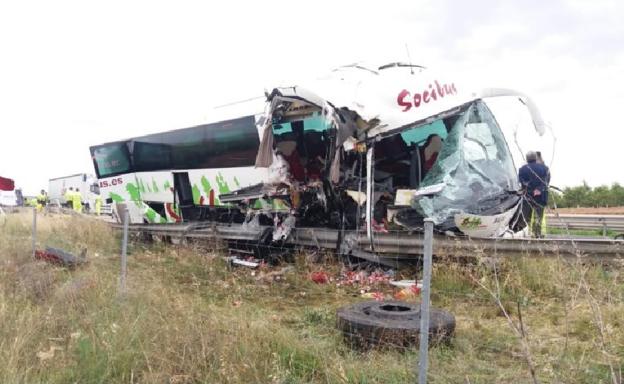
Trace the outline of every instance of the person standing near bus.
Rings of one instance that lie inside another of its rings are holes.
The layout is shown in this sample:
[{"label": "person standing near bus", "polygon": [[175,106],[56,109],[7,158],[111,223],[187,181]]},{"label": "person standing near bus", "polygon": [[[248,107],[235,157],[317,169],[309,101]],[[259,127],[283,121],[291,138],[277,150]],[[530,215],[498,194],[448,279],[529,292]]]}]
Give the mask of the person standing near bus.
[{"label": "person standing near bus", "polygon": [[16,204],[18,207],[22,207],[25,206],[25,201],[21,188],[17,188],[16,190],[15,188]]},{"label": "person standing near bus", "polygon": [[40,192],[40,194],[36,197],[37,201],[37,210],[40,211],[47,205],[47,201],[48,199],[47,194],[43,188]]},{"label": "person standing near bus", "polygon": [[68,187],[70,188],[66,189],[63,196],[65,201],[63,205],[63,206],[67,208],[71,208],[73,204],[73,187]]},{"label": "person standing near bus", "polygon": [[538,238],[543,237],[542,228],[544,217],[544,210],[548,200],[548,187],[550,180],[550,171],[546,165],[537,162],[537,154],[533,151],[529,151],[526,155],[527,164],[523,165],[519,171],[519,179],[524,191],[524,196],[531,209],[530,229],[532,236]]},{"label": "person standing near bus", "polygon": [[31,206],[29,207],[37,208],[37,201],[36,197],[27,197],[26,199],[25,197],[26,205],[27,206]]},{"label": "person standing near bus", "polygon": [[[543,235],[545,234],[546,224],[546,218],[545,213],[543,216],[542,214],[541,229],[541,234]],[[542,157],[542,155],[540,151],[536,151],[537,159],[536,157],[536,162],[540,164],[544,164],[545,166],[545,163]]]},{"label": "person standing near bus", "polygon": [[72,193],[71,197],[72,199],[72,206],[75,212],[80,213],[82,212],[82,197],[79,188],[76,188],[76,191]]},{"label": "person standing near bus", "polygon": [[102,200],[100,195],[97,195],[95,199],[95,212],[97,216],[99,216],[101,212]]}]

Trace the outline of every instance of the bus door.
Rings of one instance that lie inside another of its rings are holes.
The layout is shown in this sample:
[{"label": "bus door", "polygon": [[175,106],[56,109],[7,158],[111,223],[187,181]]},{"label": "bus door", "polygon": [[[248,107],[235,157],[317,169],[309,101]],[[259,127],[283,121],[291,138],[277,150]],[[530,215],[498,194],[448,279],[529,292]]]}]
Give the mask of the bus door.
[{"label": "bus door", "polygon": [[174,193],[175,209],[174,210],[180,213],[182,218],[186,220],[197,220],[196,214],[197,210],[194,203],[192,187],[189,178],[188,172],[173,172],[174,186]]}]

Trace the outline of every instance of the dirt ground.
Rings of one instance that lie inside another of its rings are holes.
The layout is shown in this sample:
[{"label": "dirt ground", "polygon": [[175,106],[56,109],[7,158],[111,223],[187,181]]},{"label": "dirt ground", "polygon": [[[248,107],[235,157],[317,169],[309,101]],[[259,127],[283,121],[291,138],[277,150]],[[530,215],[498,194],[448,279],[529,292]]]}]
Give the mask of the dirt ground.
[{"label": "dirt ground", "polygon": [[[624,215],[624,207],[600,207],[596,208],[590,207],[580,207],[578,208],[560,208],[556,211],[562,214],[583,214],[606,215]],[[554,213],[554,210],[549,210],[549,213]]]}]

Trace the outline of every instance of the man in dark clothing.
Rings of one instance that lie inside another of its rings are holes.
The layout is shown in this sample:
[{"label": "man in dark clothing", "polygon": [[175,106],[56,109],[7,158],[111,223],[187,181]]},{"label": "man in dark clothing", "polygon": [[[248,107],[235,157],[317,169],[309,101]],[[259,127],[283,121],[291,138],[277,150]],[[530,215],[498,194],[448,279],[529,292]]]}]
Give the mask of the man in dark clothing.
[{"label": "man in dark clothing", "polygon": [[519,180],[523,188],[525,199],[531,209],[530,230],[534,237],[542,237],[542,222],[544,218],[544,209],[548,201],[548,187],[550,180],[550,172],[547,166],[537,161],[537,152],[529,151],[526,156],[527,163],[519,169]]}]

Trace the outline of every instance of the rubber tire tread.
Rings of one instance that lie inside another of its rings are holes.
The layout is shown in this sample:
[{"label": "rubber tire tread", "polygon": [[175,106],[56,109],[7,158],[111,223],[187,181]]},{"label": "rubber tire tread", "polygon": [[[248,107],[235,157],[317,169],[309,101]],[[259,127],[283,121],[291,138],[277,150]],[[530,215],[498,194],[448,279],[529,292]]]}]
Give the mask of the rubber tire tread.
[{"label": "rubber tire tread", "polygon": [[[368,349],[372,347],[408,348],[419,345],[420,323],[420,313],[419,306],[414,304],[392,301],[386,302],[368,301],[337,309],[337,327],[342,332],[346,342],[356,349]],[[449,342],[454,333],[456,325],[455,317],[447,311],[430,308],[429,342],[430,346]],[[366,313],[368,308],[374,305],[380,306],[385,304],[410,306],[413,310],[411,316],[400,319],[379,318]],[[415,317],[413,314],[414,310],[418,312]]]}]

